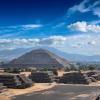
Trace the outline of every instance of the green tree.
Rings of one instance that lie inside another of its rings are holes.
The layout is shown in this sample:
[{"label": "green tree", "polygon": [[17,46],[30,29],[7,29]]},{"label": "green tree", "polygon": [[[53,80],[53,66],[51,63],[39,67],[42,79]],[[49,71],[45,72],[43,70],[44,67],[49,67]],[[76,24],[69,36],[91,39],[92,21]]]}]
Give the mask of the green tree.
[{"label": "green tree", "polygon": [[95,70],[95,66],[91,65],[87,67],[89,68],[88,69],[92,71],[93,70]]},{"label": "green tree", "polygon": [[58,74],[57,70],[53,70],[53,74],[57,76],[58,76]]}]

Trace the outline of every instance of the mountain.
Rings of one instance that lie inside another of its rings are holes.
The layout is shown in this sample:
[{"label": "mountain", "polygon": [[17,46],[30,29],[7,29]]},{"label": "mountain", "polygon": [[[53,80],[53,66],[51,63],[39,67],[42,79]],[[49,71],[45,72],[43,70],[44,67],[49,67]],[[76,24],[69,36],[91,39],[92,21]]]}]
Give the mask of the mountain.
[{"label": "mountain", "polygon": [[[98,62],[99,64],[100,60],[100,55],[86,56],[87,55],[74,54],[63,52],[57,49],[49,47],[42,47],[40,48],[46,49],[60,56],[65,58],[66,59],[70,60],[70,61],[85,62]],[[38,49],[36,48],[27,48],[29,49],[25,48],[20,48],[18,49],[10,50],[6,50],[0,51],[0,61],[11,61],[11,60],[20,56],[26,53],[27,52],[31,51],[33,49]]]},{"label": "mountain", "polygon": [[63,52],[59,50],[55,49],[50,49],[52,51],[53,50],[53,52],[71,61],[80,62],[100,62],[100,55],[86,56],[87,55],[75,54]]},{"label": "mountain", "polygon": [[28,48],[21,48],[17,49],[9,50],[4,50],[0,51],[0,61],[2,61],[6,62],[11,61],[11,60],[16,58],[22,55],[27,52],[32,50],[32,48],[26,49]]},{"label": "mountain", "polygon": [[47,69],[47,67],[51,68],[54,67],[61,68],[66,67],[70,67],[70,62],[63,58],[47,50],[43,49],[36,49],[34,50],[33,50],[24,54],[21,56],[15,59],[14,59],[7,64],[5,64],[6,66],[13,67],[38,67],[38,68],[42,67],[46,67]]}]

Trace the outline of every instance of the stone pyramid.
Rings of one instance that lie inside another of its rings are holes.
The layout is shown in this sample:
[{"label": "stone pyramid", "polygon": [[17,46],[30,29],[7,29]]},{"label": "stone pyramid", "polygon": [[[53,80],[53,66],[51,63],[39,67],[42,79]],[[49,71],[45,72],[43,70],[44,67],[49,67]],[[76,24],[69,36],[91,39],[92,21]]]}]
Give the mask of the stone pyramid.
[{"label": "stone pyramid", "polygon": [[69,63],[70,65],[69,61],[65,60],[67,59],[62,58],[47,50],[41,49],[35,49],[37,50],[32,50],[32,51],[25,54],[16,59],[12,60],[8,65],[10,66],[21,67],[44,67],[48,68],[46,67],[50,68],[55,67],[60,68],[65,67],[69,67]]}]

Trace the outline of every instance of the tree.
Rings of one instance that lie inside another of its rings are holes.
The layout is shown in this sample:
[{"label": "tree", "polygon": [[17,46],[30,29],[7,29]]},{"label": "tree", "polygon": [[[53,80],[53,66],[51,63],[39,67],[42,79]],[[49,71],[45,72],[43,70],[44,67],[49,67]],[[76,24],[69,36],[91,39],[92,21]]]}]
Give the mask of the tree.
[{"label": "tree", "polygon": [[88,69],[92,71],[95,70],[95,66],[91,65],[87,67],[89,68]]},{"label": "tree", "polygon": [[0,61],[0,65],[4,66],[2,65],[6,64],[2,61],[1,63]]},{"label": "tree", "polygon": [[14,68],[12,72],[13,73],[20,73],[20,69],[18,68]]},{"label": "tree", "polygon": [[70,64],[70,70],[75,71],[77,71],[77,69],[75,65],[74,64]]},{"label": "tree", "polygon": [[58,76],[58,74],[57,70],[53,70],[53,74],[57,76]]}]

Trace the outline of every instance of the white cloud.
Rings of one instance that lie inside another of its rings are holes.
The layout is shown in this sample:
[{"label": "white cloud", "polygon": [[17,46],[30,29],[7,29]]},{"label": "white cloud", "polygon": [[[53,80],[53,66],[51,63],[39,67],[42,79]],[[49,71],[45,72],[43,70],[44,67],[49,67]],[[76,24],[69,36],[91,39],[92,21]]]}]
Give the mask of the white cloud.
[{"label": "white cloud", "polygon": [[32,46],[33,45],[37,45],[37,44],[39,41],[39,39],[0,39],[0,49],[8,49],[13,48],[13,49],[18,48],[27,47],[25,48]]},{"label": "white cloud", "polygon": [[82,48],[83,44],[79,43],[75,43],[77,44],[72,44],[71,47],[73,48],[77,48],[75,49],[79,48]]},{"label": "white cloud", "polygon": [[24,30],[35,29],[43,27],[43,25],[41,24],[28,24],[24,25],[20,25],[10,26],[6,26],[2,27],[4,26],[0,27],[0,33],[5,32],[10,32],[16,29],[17,30]]},{"label": "white cloud", "polygon": [[28,29],[30,29],[33,28],[31,29],[38,28],[42,27],[42,25],[40,24],[29,24],[27,25],[22,25],[21,27]]},{"label": "white cloud", "polygon": [[55,45],[59,44],[57,45],[63,44],[66,40],[66,38],[62,36],[51,36],[47,38],[37,39],[39,38],[34,39],[30,38],[32,39],[0,39],[0,48],[2,49],[6,49],[9,48],[7,49],[12,48],[16,48],[25,47],[25,48],[39,45]]},{"label": "white cloud", "polygon": [[61,27],[65,25],[67,23],[64,22],[62,22],[52,27],[53,29]]},{"label": "white cloud", "polygon": [[60,36],[49,36],[51,37],[41,39],[41,42],[39,43],[46,44],[62,44],[66,41],[66,37]]},{"label": "white cloud", "polygon": [[100,17],[100,7],[97,7],[93,9],[93,11],[94,15],[98,15],[96,16]]},{"label": "white cloud", "polygon": [[83,13],[91,11],[93,14],[98,16],[99,18],[100,16],[100,5],[99,7],[100,3],[100,0],[95,1],[93,4],[90,4],[90,0],[83,0],[80,4],[76,5],[75,5],[72,7],[68,9],[68,14],[72,14],[76,12],[77,11],[81,12],[82,13]]},{"label": "white cloud", "polygon": [[34,33],[35,32],[42,28],[44,26],[41,24],[25,24],[27,25],[22,25],[8,26],[0,26],[0,39],[5,38],[10,38],[23,37],[27,35],[25,34],[29,34],[28,33],[31,29]]},{"label": "white cloud", "polygon": [[84,32],[87,32],[87,23],[83,21],[82,22],[78,22],[68,25],[68,29],[69,28],[73,30]]},{"label": "white cloud", "polygon": [[26,38],[22,39],[0,39],[0,50],[6,50],[4,49],[8,50],[6,49],[11,50],[17,48],[30,48],[38,46],[47,46],[54,47],[61,50],[65,52],[75,53],[84,54],[90,55],[95,54],[100,54],[100,37],[99,33],[98,35],[91,34],[93,35],[82,34],[81,35],[69,36],[52,36],[45,38],[38,39],[40,38],[38,38],[34,39],[36,38],[24,39]]},{"label": "white cloud", "polygon": [[73,13],[77,11],[84,13],[85,12],[89,11],[91,10],[87,7],[86,9],[85,4],[89,2],[89,0],[85,0],[83,1],[78,5],[74,5],[73,7],[69,8],[69,12]]},{"label": "white cloud", "polygon": [[74,31],[87,32],[99,33],[100,31],[100,26],[99,25],[89,24],[87,22],[83,21],[79,22],[73,23],[69,25],[68,24],[68,28]]},{"label": "white cloud", "polygon": [[92,40],[93,41],[89,41],[88,44],[91,45],[95,45],[96,43],[96,41]]}]

